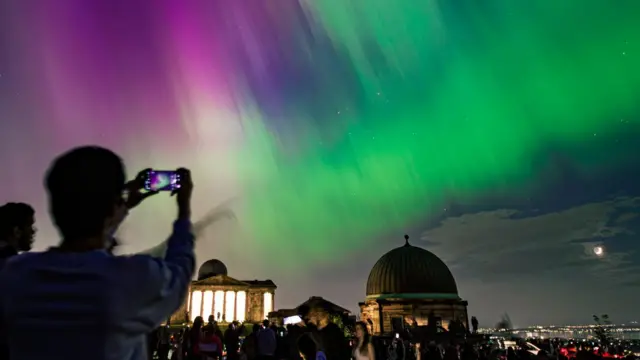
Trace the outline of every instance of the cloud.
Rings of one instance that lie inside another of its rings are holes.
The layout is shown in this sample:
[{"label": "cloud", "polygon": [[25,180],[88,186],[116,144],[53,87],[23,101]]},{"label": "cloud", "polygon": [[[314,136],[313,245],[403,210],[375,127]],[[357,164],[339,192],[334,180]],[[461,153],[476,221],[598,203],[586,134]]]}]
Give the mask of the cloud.
[{"label": "cloud", "polygon": [[[640,209],[640,198],[621,197],[605,201],[590,203],[551,213],[525,212],[513,209],[487,211],[447,218],[440,223],[422,233],[421,239],[428,248],[445,260],[459,278],[472,277],[486,283],[510,282],[515,278],[549,278],[569,275],[596,279],[613,286],[626,286],[640,284],[640,255],[635,250],[636,231],[640,230],[637,214]],[[595,245],[602,245],[606,250],[605,256],[599,257],[592,252]]]}]

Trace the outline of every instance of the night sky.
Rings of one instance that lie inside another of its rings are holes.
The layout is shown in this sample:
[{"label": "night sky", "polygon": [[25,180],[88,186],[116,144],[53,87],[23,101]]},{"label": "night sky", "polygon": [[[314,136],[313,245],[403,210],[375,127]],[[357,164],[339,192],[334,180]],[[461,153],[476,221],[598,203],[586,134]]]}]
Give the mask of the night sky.
[{"label": "night sky", "polygon": [[[233,211],[235,218],[223,217],[208,228],[197,244],[198,263],[217,257],[228,265],[230,276],[240,279],[271,279],[278,284],[276,308],[292,307],[316,294],[355,311],[364,297],[368,272],[381,255],[404,242],[403,235],[441,257],[453,271],[461,294],[482,326],[493,326],[506,311],[516,326],[535,324],[588,323],[592,314],[608,313],[618,323],[640,319],[634,299],[640,292],[640,255],[637,244],[640,227],[640,26],[640,2],[633,0],[541,0],[526,2],[495,0],[240,1],[212,0],[0,0],[0,160],[5,168],[0,201],[26,201],[38,211],[38,251],[59,242],[48,217],[42,178],[54,155],[80,144],[99,144],[120,152],[132,177],[139,169],[190,167],[195,177],[194,212],[200,218],[217,211]],[[173,201],[161,194],[137,209],[119,231],[123,254],[151,247],[167,237],[175,211]],[[604,247],[604,256],[595,256],[593,246]]]}]

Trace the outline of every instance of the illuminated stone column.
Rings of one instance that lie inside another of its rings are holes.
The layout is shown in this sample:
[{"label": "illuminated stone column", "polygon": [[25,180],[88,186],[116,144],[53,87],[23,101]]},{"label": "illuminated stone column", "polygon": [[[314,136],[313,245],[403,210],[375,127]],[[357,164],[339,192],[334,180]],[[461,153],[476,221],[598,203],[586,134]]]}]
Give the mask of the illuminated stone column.
[{"label": "illuminated stone column", "polygon": [[191,321],[193,322],[196,317],[201,316],[202,302],[202,297],[203,295],[201,291],[193,291],[191,298]]},{"label": "illuminated stone column", "polygon": [[[224,291],[219,290],[215,292],[214,307],[214,318],[217,320],[221,320],[222,316],[224,313],[224,309],[225,295]],[[218,319],[218,314],[220,314],[220,319]]]},{"label": "illuminated stone column", "polygon": [[240,322],[244,322],[246,319],[246,302],[247,298],[246,293],[245,291],[239,291],[236,295],[236,314],[235,319],[239,321]]},{"label": "illuminated stone column", "polygon": [[227,291],[226,293],[225,306],[225,319],[227,322],[231,322],[235,320],[234,318],[235,312],[235,292],[233,291]]},{"label": "illuminated stone column", "polygon": [[264,319],[268,319],[268,314],[273,311],[273,295],[269,292],[265,292],[263,296],[263,303]]},{"label": "illuminated stone column", "polygon": [[213,308],[213,304],[214,296],[213,291],[205,291],[204,294],[202,304],[202,316],[205,323],[208,319],[210,315],[212,315]]},{"label": "illuminated stone column", "polygon": [[[191,291],[191,287],[189,287],[188,295],[186,303],[186,308],[187,314],[190,314],[191,314],[191,307],[192,309],[191,302],[192,293]],[[189,321],[190,317],[190,315],[189,315],[187,319],[185,320]]]}]

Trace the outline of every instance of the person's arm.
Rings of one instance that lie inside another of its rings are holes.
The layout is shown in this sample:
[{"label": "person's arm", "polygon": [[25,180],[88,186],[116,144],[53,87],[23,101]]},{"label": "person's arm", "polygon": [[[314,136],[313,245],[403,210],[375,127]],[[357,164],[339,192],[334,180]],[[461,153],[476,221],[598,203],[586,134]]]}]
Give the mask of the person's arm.
[{"label": "person's arm", "polygon": [[115,281],[125,283],[118,299],[118,304],[113,305],[114,309],[123,309],[117,312],[122,320],[121,324],[127,331],[135,333],[146,333],[150,332],[180,307],[185,299],[193,274],[195,265],[194,246],[194,237],[188,217],[182,217],[173,224],[173,232],[167,243],[166,257],[162,260],[145,255],[136,255],[128,257],[114,257],[114,261],[119,262]]}]

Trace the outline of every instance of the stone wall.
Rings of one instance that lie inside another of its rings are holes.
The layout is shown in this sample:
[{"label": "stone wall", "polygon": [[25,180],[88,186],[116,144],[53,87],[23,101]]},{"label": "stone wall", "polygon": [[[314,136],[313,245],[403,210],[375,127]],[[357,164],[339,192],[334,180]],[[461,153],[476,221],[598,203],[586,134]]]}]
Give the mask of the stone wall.
[{"label": "stone wall", "polygon": [[[383,327],[384,333],[388,333],[392,332],[393,326],[393,318],[402,318],[405,324],[408,326],[414,317],[419,325],[427,325],[430,314],[441,319],[443,328],[447,328],[451,320],[461,320],[468,330],[467,302],[460,300],[424,300],[420,301],[392,300],[381,302],[382,310]],[[360,304],[361,312],[361,318],[364,322],[370,319],[373,324],[372,333],[377,334],[381,334],[380,323],[380,305],[374,300],[370,300]]]},{"label": "stone wall", "polygon": [[271,311],[275,311],[275,292],[273,288],[261,287],[253,287],[248,290],[247,295],[248,302],[249,304],[247,308],[247,321],[254,323],[259,323],[265,320],[264,297],[264,293],[271,293],[272,298]]}]

